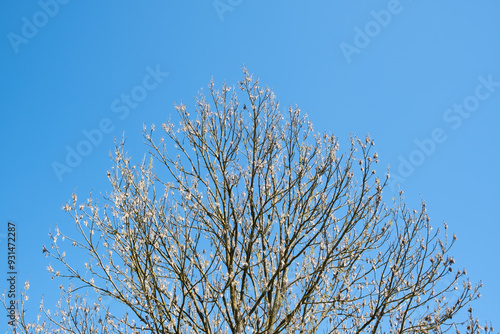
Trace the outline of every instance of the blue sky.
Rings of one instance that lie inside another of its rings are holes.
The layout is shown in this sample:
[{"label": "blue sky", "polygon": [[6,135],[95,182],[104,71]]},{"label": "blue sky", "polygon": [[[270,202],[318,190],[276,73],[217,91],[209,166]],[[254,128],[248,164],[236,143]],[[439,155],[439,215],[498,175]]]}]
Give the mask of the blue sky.
[{"label": "blue sky", "polygon": [[[500,199],[498,127],[500,123],[500,28],[500,1],[417,1],[250,1],[246,0],[194,1],[95,1],[43,0],[21,2],[5,1],[0,4],[0,86],[2,94],[0,101],[1,182],[0,211],[1,233],[5,233],[7,221],[12,220],[18,223],[17,259],[19,288],[27,278],[31,278],[31,299],[34,308],[42,294],[57,293],[58,281],[51,281],[45,269],[49,262],[41,253],[42,244],[48,243],[48,231],[57,224],[66,231],[72,231],[71,218],[60,209],[75,189],[81,200],[93,189],[95,195],[109,190],[106,173],[112,164],[108,155],[114,146],[113,140],[125,133],[130,154],[140,160],[145,150],[140,132],[143,124],[160,123],[170,118],[175,119],[174,103],[183,102],[192,107],[198,91],[207,85],[212,75],[219,86],[224,80],[233,85],[243,76],[240,69],[243,64],[265,84],[273,88],[282,106],[297,105],[307,112],[317,131],[333,131],[345,145],[351,133],[374,137],[382,165],[390,164],[393,179],[400,181],[410,207],[419,207],[420,196],[426,201],[432,221],[437,228],[444,220],[459,238],[453,250],[458,267],[466,267],[473,281],[484,281],[483,296],[474,306],[476,314],[486,320],[500,319],[500,288],[497,283],[500,272],[500,220],[497,210]],[[68,156],[72,151],[87,154],[80,159]],[[6,269],[5,253],[2,249],[2,270]],[[5,234],[1,234],[1,244],[5,245]]]}]

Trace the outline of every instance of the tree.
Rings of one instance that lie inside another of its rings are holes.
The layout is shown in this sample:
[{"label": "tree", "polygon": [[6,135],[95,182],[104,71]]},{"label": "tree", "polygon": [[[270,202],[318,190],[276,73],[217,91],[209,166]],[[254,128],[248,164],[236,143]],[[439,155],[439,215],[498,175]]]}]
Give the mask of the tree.
[{"label": "tree", "polygon": [[[415,333],[440,332],[459,327],[466,321],[456,321],[461,309],[480,296],[477,288],[466,279],[466,271],[454,269],[454,259],[447,254],[457,237],[432,229],[424,202],[419,211],[406,208],[402,194],[389,207],[382,201],[382,193],[389,179],[388,173],[381,178],[376,176],[377,153],[373,152],[374,141],[368,136],[363,139],[352,136],[348,153],[339,154],[339,140],[332,134],[314,132],[311,124],[298,108],[289,108],[285,118],[272,91],[263,87],[244,70],[244,77],[237,87],[243,92],[245,103],[242,107],[234,88],[225,85],[218,92],[211,81],[209,99],[200,93],[194,115],[182,104],[176,106],[180,120],[179,128],[169,121],[162,126],[163,137],[157,140],[155,126],[142,130],[150,152],[137,167],[125,153],[124,143],[118,144],[114,156],[115,167],[108,174],[112,189],[102,206],[90,197],[85,203],[78,203],[76,195],[64,207],[75,222],[79,237],[72,237],[56,229],[48,255],[55,259],[60,271],[49,268],[54,276],[70,279],[73,285],[61,286],[62,300],[56,313],[49,313],[42,305],[40,321],[30,322],[23,317],[24,299],[19,305],[18,329],[23,332],[140,333],[349,333],[374,332]],[[91,275],[83,275],[78,263],[71,262],[57,242],[58,238],[85,252],[90,259],[84,266]],[[84,287],[95,291],[99,299],[90,304],[78,291]],[[493,328],[480,326],[470,315],[469,333]],[[113,310],[101,304],[105,296],[122,305]]]}]

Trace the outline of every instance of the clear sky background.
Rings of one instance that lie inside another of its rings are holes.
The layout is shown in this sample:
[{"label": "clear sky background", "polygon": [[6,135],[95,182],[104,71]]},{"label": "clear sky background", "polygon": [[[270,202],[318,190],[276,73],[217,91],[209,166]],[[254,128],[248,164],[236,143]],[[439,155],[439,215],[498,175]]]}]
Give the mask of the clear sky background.
[{"label": "clear sky background", "polygon": [[[1,273],[6,271],[6,226],[9,219],[18,223],[17,261],[19,289],[27,278],[31,280],[30,301],[36,310],[41,295],[57,294],[59,281],[51,281],[46,269],[50,261],[42,255],[41,246],[49,243],[48,230],[58,225],[65,231],[73,232],[72,219],[60,209],[75,190],[82,201],[93,188],[95,196],[109,190],[106,172],[112,165],[109,155],[114,147],[113,141],[125,132],[129,153],[139,160],[145,151],[140,131],[143,123],[159,125],[171,116],[175,120],[174,102],[183,102],[192,108],[198,91],[207,85],[212,76],[219,87],[224,80],[233,85],[243,76],[240,69],[243,64],[265,84],[273,88],[283,107],[296,104],[306,111],[318,131],[333,131],[344,144],[353,132],[363,137],[367,132],[374,138],[382,166],[390,164],[393,178],[401,183],[409,206],[419,208],[420,197],[426,201],[433,224],[438,228],[445,220],[459,238],[453,250],[458,268],[466,267],[473,282],[483,280],[482,298],[474,304],[475,314],[500,326],[500,259],[500,216],[499,145],[500,103],[500,2],[491,0],[417,1],[251,1],[247,0],[195,1],[43,1],[3,1],[0,5],[0,125],[1,161],[0,221]],[[96,136],[91,146],[85,146],[86,135],[101,127],[102,138]],[[69,149],[87,153],[81,160],[66,161]],[[67,167],[55,173],[54,165]],[[124,95],[131,95],[131,101],[121,100]],[[0,288],[4,291],[6,281],[2,278]],[[386,202],[393,196],[388,188]],[[0,329],[6,325],[2,315]]]}]

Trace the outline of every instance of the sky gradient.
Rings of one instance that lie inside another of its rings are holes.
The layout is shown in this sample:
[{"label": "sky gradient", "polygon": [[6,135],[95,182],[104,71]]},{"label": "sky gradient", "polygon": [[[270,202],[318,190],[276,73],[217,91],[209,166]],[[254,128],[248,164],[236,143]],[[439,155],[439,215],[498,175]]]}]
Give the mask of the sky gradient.
[{"label": "sky gradient", "polygon": [[1,181],[0,206],[0,271],[5,273],[7,220],[17,222],[18,289],[30,277],[30,301],[35,309],[41,296],[58,293],[59,281],[51,280],[46,268],[50,261],[42,255],[41,246],[49,243],[48,232],[57,225],[66,231],[73,231],[72,219],[60,209],[75,190],[81,200],[92,190],[96,198],[110,190],[105,172],[111,168],[110,153],[125,132],[129,154],[139,161],[146,151],[140,131],[143,125],[176,119],[174,104],[182,102],[192,109],[199,89],[206,88],[212,76],[219,88],[224,81],[233,86],[242,78],[242,64],[273,90],[284,108],[297,105],[308,114],[317,131],[329,131],[340,137],[341,151],[346,152],[349,136],[354,133],[361,137],[368,133],[374,138],[382,166],[390,165],[393,182],[384,199],[389,202],[399,183],[409,206],[418,208],[421,198],[425,200],[434,226],[440,227],[444,220],[459,238],[452,251],[458,268],[466,267],[472,281],[483,281],[482,298],[473,304],[476,316],[500,326],[500,259],[499,176],[500,152],[498,141],[500,118],[500,1],[417,1],[267,1],[229,0],[211,1],[96,1],[42,0],[26,2],[3,1],[0,5],[0,84],[2,95],[0,102]]}]

